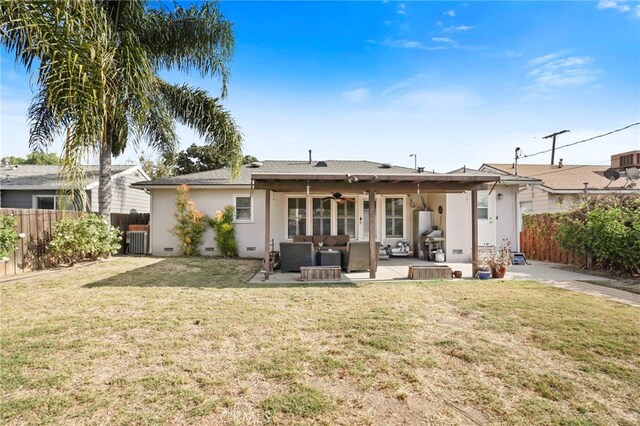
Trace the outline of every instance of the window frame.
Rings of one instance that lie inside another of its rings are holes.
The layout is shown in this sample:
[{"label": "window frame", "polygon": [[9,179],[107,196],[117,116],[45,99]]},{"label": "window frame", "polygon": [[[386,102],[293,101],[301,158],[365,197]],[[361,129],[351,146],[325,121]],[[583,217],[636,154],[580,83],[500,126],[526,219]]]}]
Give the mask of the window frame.
[{"label": "window frame", "polygon": [[[247,223],[254,223],[254,197],[250,194],[233,194],[234,219],[234,223],[240,223],[238,224]],[[237,216],[238,207],[237,206],[237,198],[249,198],[250,202],[249,211],[250,215],[250,219],[238,219]]]},{"label": "window frame", "polygon": [[305,235],[308,235],[309,229],[309,197],[303,194],[286,194],[284,202],[284,235],[286,241],[292,241],[294,237],[289,235],[289,208],[288,204],[290,199],[301,199],[305,200],[305,214],[297,217],[305,220]]},{"label": "window frame", "polygon": [[[384,235],[383,239],[406,239],[406,229],[407,221],[406,217],[407,207],[406,197],[401,195],[402,196],[394,195],[390,195],[385,197],[384,195],[382,204],[381,209],[384,214],[382,222],[384,227],[383,235]],[[388,234],[387,221],[388,218],[394,219],[401,218],[402,222],[402,235],[398,236],[394,234],[390,235]],[[386,206],[387,200],[402,199],[402,211],[401,215],[397,215],[395,211],[391,213],[394,213],[390,216],[387,215]]]}]

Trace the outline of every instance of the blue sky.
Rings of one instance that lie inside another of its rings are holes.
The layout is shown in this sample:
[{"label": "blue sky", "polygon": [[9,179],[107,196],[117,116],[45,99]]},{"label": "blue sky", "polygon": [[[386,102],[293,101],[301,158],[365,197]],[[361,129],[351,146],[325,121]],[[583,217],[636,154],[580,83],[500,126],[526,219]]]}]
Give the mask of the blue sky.
[{"label": "blue sky", "polygon": [[[465,165],[476,168],[484,162],[512,162],[516,145],[527,155],[551,147],[541,136],[566,128],[572,132],[559,137],[558,145],[577,141],[640,121],[640,2],[239,2],[221,2],[222,13],[235,24],[237,47],[233,61],[229,95],[225,101],[246,136],[245,152],[263,159],[306,159],[310,148],[315,159],[364,159],[413,166],[413,153],[428,170],[446,171]],[[28,131],[25,116],[31,97],[28,75],[2,50],[0,84],[2,123],[2,155],[27,155]],[[557,156],[569,164],[606,164],[613,153],[640,148],[640,125],[623,132],[558,151]],[[218,82],[167,71],[164,76],[172,82],[187,82],[217,92]],[[202,142],[186,128],[179,128],[183,147]],[[549,153],[521,160],[533,163],[548,163]],[[131,147],[116,163],[137,159],[136,151]],[[60,152],[58,143],[51,150]]]}]

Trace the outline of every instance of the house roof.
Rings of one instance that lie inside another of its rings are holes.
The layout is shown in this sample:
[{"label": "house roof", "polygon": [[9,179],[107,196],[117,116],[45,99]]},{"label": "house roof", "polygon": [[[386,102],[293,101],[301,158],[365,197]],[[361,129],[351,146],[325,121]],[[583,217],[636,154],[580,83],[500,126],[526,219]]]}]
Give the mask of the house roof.
[{"label": "house roof", "polygon": [[264,173],[287,174],[293,173],[302,174],[323,174],[327,175],[336,174],[392,174],[418,174],[414,169],[392,165],[388,168],[384,168],[382,163],[367,161],[343,160],[325,160],[327,167],[318,167],[318,161],[313,161],[311,164],[307,161],[264,160],[258,168],[250,164],[241,166],[240,175],[235,180],[231,179],[229,168],[224,168],[144,182],[137,182],[133,186],[146,187],[177,186],[183,184],[192,186],[243,185],[251,185],[252,174]]},{"label": "house roof", "polygon": [[[526,164],[518,164],[518,176],[523,176],[543,180],[543,187],[552,192],[583,192],[585,188],[584,182],[588,182],[588,189],[597,190],[624,190],[628,179],[622,178],[612,182],[603,176],[603,172],[609,168],[609,166],[592,165],[564,165],[560,168],[558,165]],[[510,174],[515,172],[512,164],[492,163],[485,163],[481,169],[491,169]]]},{"label": "house roof", "polygon": [[[3,190],[30,190],[34,189],[45,190],[57,190],[63,187],[65,181],[61,173],[62,166],[42,165],[14,165],[10,166],[5,166],[0,168],[0,188]],[[97,185],[98,181],[99,166],[85,166],[85,188],[88,189]],[[139,166],[131,165],[114,165],[112,168],[112,177],[140,170]]]},{"label": "house roof", "polygon": [[410,190],[439,191],[460,191],[477,188],[489,182],[493,183],[499,179],[496,173],[487,173],[475,175],[435,173],[382,163],[367,161],[341,160],[330,160],[317,162],[269,160],[242,166],[239,176],[236,180],[231,179],[229,169],[225,168],[145,182],[137,182],[132,186],[142,188],[170,188],[183,184],[198,187],[221,187],[250,186],[253,180],[255,189],[271,189],[277,191],[305,191],[309,185],[315,191],[349,190],[354,191],[374,189],[380,193],[387,193]]},{"label": "house roof", "polygon": [[523,175],[516,176],[506,172],[499,170],[485,168],[481,170],[473,169],[465,166],[465,167],[453,170],[449,174],[467,174],[477,176],[494,175],[498,175],[500,178],[499,182],[508,185],[538,185],[542,184],[542,180],[531,177],[521,176]]}]

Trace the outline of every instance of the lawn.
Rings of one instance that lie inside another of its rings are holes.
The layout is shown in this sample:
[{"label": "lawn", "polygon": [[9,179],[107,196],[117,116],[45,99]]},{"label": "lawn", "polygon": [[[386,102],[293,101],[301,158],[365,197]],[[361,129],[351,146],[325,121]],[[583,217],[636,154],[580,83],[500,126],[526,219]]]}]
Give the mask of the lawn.
[{"label": "lawn", "polygon": [[603,424],[640,425],[640,309],[594,297],[527,282],[490,281],[385,283],[346,285],[253,286],[246,283],[260,266],[256,261],[127,257],[0,284],[1,310],[0,421],[4,424],[346,424]]}]

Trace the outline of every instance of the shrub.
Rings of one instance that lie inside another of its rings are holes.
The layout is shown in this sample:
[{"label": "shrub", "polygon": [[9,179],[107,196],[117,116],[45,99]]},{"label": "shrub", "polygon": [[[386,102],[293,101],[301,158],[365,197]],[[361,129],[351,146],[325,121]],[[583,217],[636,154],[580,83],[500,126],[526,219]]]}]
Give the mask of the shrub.
[{"label": "shrub", "polygon": [[184,184],[177,188],[176,203],[176,209],[174,215],[177,223],[172,230],[173,234],[177,236],[180,242],[182,251],[185,256],[190,256],[198,253],[197,250],[203,241],[207,223],[207,217],[197,209],[194,202],[189,199],[189,187]]},{"label": "shrub", "polygon": [[72,265],[79,261],[88,260],[95,260],[101,257],[106,257],[117,252],[120,247],[121,231],[107,223],[105,215],[85,214],[79,218],[66,218],[53,223],[52,239],[48,247],[56,263]]},{"label": "shrub", "polygon": [[626,197],[611,197],[588,200],[575,209],[559,216],[557,239],[563,249],[572,251],[576,254],[590,256],[598,267],[636,273],[640,273],[640,196],[635,195]]},{"label": "shrub", "polygon": [[210,224],[215,233],[215,242],[222,257],[233,257],[237,256],[238,250],[238,246],[235,234],[235,230],[233,225],[234,207],[229,205],[224,208],[224,212],[218,211],[217,210],[215,218],[210,219]]},{"label": "shrub", "polygon": [[4,215],[0,217],[0,259],[7,262],[16,248],[16,244],[20,237],[16,230],[17,222],[17,218],[12,215]]}]

